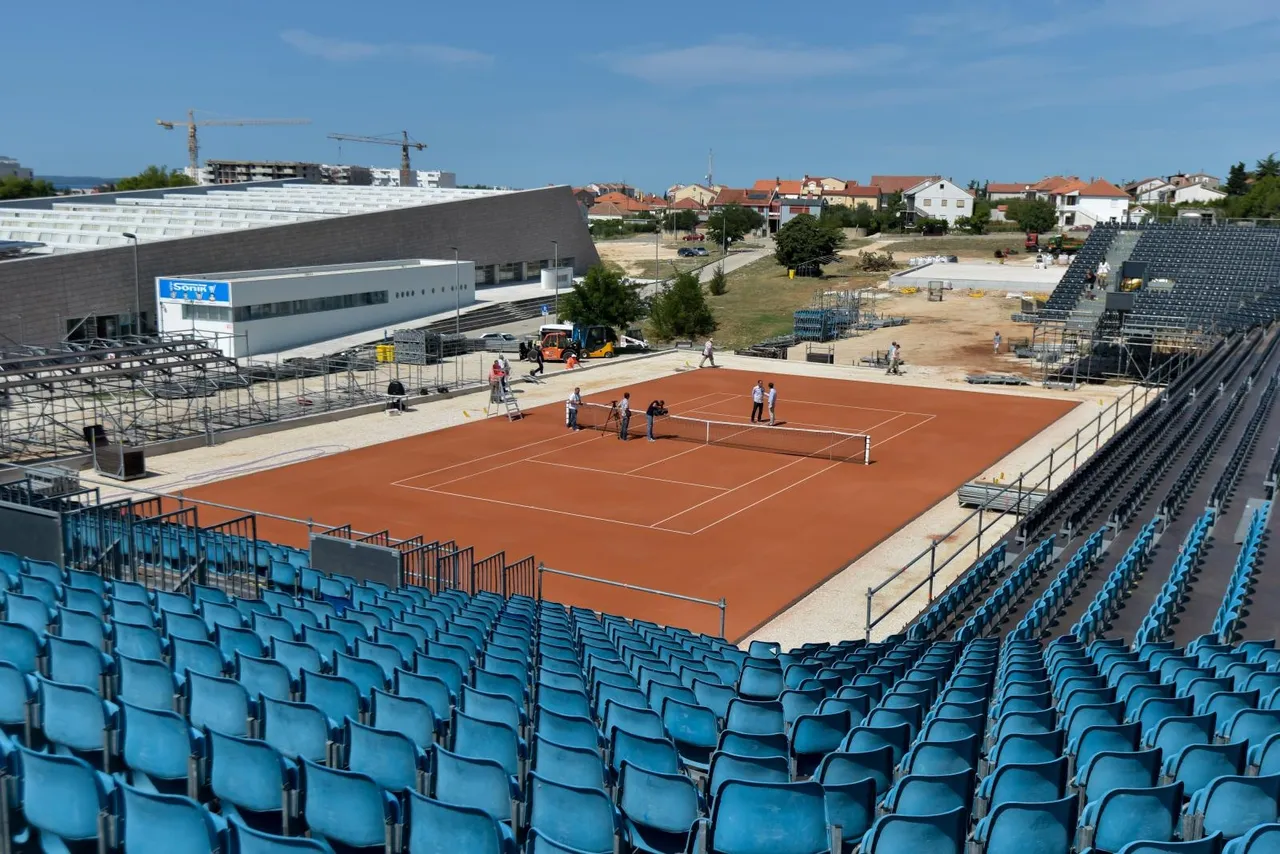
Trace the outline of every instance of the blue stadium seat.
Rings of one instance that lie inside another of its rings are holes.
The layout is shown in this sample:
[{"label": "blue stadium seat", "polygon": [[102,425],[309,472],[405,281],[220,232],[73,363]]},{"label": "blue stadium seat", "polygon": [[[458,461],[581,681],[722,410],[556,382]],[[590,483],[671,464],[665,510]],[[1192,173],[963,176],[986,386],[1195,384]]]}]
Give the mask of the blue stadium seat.
[{"label": "blue stadium seat", "polygon": [[21,672],[30,674],[38,671],[38,660],[44,653],[44,644],[38,634],[26,626],[11,622],[0,622],[0,662],[9,663]]},{"label": "blue stadium seat", "polygon": [[1082,851],[1087,848],[1095,848],[1107,852],[1117,852],[1127,843],[1136,840],[1163,842],[1173,840],[1177,832],[1183,792],[1182,784],[1174,783],[1166,786],[1136,789],[1113,789],[1104,793],[1098,800],[1088,803],[1081,814],[1077,836],[1077,848]]},{"label": "blue stadium seat", "polygon": [[131,785],[146,791],[193,796],[197,794],[197,763],[204,757],[204,737],[190,728],[183,717],[170,710],[156,710],[132,705],[126,702],[121,705],[121,754]]},{"label": "blue stadium seat", "polygon": [[530,850],[539,851],[539,840],[544,838],[566,848],[588,854],[614,854],[620,837],[621,825],[620,816],[607,794],[601,790],[561,786],[532,773],[529,780],[528,827]]},{"label": "blue stadium seat", "polygon": [[977,824],[973,836],[976,850],[972,854],[1070,854],[1074,841],[1076,822],[1077,799],[1073,796],[1044,802],[1030,802],[1008,801],[994,806],[990,814]]},{"label": "blue stadium seat", "polygon": [[[54,852],[67,850],[68,844],[85,843],[95,840],[104,848],[108,840],[106,821],[115,786],[111,778],[94,770],[86,763],[76,758],[35,752],[24,748],[19,748],[16,756],[20,771],[18,778],[18,803],[28,828],[24,834],[33,837],[30,841],[44,851]],[[18,844],[21,849],[29,840],[20,838]]]},{"label": "blue stadium seat", "polygon": [[711,755],[715,751],[719,737],[719,723],[714,711],[699,705],[691,705],[669,697],[662,704],[660,712],[666,734],[674,743],[682,761],[691,768],[706,771],[709,766]]},{"label": "blue stadium seat", "polygon": [[963,809],[967,815],[972,807],[974,774],[973,769],[964,769],[951,773],[936,773],[906,774],[900,778],[884,798],[884,805],[888,811],[902,815],[933,815],[945,813],[955,809]]},{"label": "blue stadium seat", "polygon": [[161,662],[136,659],[117,653],[115,664],[117,683],[116,697],[119,702],[147,709],[173,711],[177,696],[177,681],[172,671]]},{"label": "blue stadium seat", "polygon": [[1223,854],[1275,854],[1280,851],[1280,823],[1269,823],[1256,826],[1243,835],[1227,843],[1223,849]]},{"label": "blue stadium seat", "polygon": [[120,825],[116,832],[124,848],[132,854],[204,854],[222,849],[222,823],[195,801],[185,796],[149,792],[125,785],[119,788],[121,798]]},{"label": "blue stadium seat", "polygon": [[790,778],[787,758],[781,756],[767,757],[737,755],[718,751],[713,756],[705,783],[708,800],[713,802],[724,784],[730,781],[749,781],[769,783],[787,783]]},{"label": "blue stadium seat", "polygon": [[606,786],[605,768],[597,750],[564,746],[538,736],[534,737],[531,770],[544,779],[561,785],[579,788],[602,789]]},{"label": "blue stadium seat", "polygon": [[878,818],[861,841],[861,854],[898,854],[902,852],[914,852],[927,851],[933,854],[961,854],[964,848],[968,818],[964,810],[958,809],[949,813],[931,816],[903,816],[888,814]]},{"label": "blue stadium seat", "polygon": [[452,752],[469,758],[488,759],[500,764],[510,777],[519,777],[521,764],[526,755],[526,747],[516,731],[504,724],[471,717],[459,711],[454,716],[451,727]]},{"label": "blue stadium seat", "polygon": [[509,834],[514,825],[516,809],[520,801],[520,793],[515,780],[500,764],[491,760],[460,756],[450,752],[437,745],[433,752],[432,797],[444,804],[479,810],[506,827]]},{"label": "blue stadium seat", "polygon": [[1007,764],[998,767],[982,781],[977,794],[979,805],[977,817],[981,818],[1001,804],[1007,802],[1044,803],[1060,800],[1066,793],[1068,770],[1067,757],[1062,757],[1050,762],[1025,765]]},{"label": "blue stadium seat", "polygon": [[58,747],[88,760],[101,770],[110,769],[112,745],[118,725],[118,710],[116,706],[101,699],[95,691],[82,686],[58,683],[37,676],[37,726],[44,737]]},{"label": "blue stadium seat", "polygon": [[339,844],[346,850],[392,851],[401,821],[399,804],[395,798],[381,789],[373,779],[363,774],[332,769],[304,759],[300,768],[301,815],[312,837]]},{"label": "blue stadium seat", "polygon": [[263,740],[287,758],[297,761],[307,760],[318,763],[324,763],[330,760],[334,733],[329,729],[327,716],[318,708],[310,704],[289,702],[266,697],[261,700],[261,735]]},{"label": "blue stadium seat", "polygon": [[621,812],[625,842],[634,850],[654,854],[670,851],[683,851],[687,849],[691,829],[704,809],[701,796],[690,778],[680,773],[665,773],[647,770],[624,759],[620,765],[618,777],[618,804]]},{"label": "blue stadium seat", "polygon": [[1185,809],[1186,819],[1183,830],[1183,837],[1190,840],[1217,833],[1229,840],[1242,836],[1256,825],[1275,823],[1280,817],[1280,774],[1262,777],[1222,776],[1212,780],[1203,788],[1193,793]]},{"label": "blue stadium seat", "polygon": [[[668,738],[656,739],[631,733],[616,727],[612,732],[606,755],[610,764],[609,770],[615,781],[620,773],[622,764],[627,761],[638,769],[659,774],[676,774],[681,772],[682,767],[676,747]],[[580,724],[575,733],[568,731],[558,722],[554,728],[548,726],[549,716],[541,715],[539,721],[539,734],[559,743],[568,743],[557,738],[558,735],[570,734],[578,736],[579,742],[569,745],[589,749],[598,749],[598,733],[588,720],[582,719],[590,731]]]},{"label": "blue stadium seat", "polygon": [[893,749],[886,746],[874,750],[856,753],[847,753],[835,752],[828,754],[821,763],[814,777],[825,786],[836,786],[871,779],[874,783],[877,797],[885,794],[891,788],[893,781]]},{"label": "blue stadium seat", "polygon": [[1143,789],[1155,787],[1160,777],[1162,754],[1157,748],[1144,751],[1101,752],[1094,755],[1087,764],[1077,769],[1076,785],[1082,791],[1084,804],[1095,801],[1108,791],[1115,789]]},{"label": "blue stadium seat", "polygon": [[827,851],[829,846],[825,796],[822,786],[814,782],[772,783],[733,780],[723,784],[713,804],[710,822],[701,822],[698,833],[704,836],[707,854],[732,854],[750,851],[767,851],[776,854],[809,854]]},{"label": "blue stadium seat", "polygon": [[515,854],[515,842],[509,827],[498,822],[482,810],[448,804],[410,792],[407,807],[406,851],[410,854],[459,854],[464,851],[479,854]]}]

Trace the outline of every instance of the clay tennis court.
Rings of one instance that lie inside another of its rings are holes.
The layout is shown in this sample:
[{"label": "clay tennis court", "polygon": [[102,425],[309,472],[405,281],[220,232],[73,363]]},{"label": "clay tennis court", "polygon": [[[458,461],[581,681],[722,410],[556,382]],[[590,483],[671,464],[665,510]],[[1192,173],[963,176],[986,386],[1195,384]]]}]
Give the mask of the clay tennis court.
[{"label": "clay tennis court", "polygon": [[[712,369],[690,371],[587,398],[605,404],[629,390],[634,411],[632,430],[644,423],[643,409],[651,399],[664,399],[672,415],[747,424],[755,380],[777,383],[780,426],[870,434],[872,465],[675,440],[621,442],[615,433],[566,431],[563,403],[528,410],[521,421],[483,417],[482,400],[467,403],[477,418],[463,425],[220,482],[186,492],[189,497],[369,531],[388,529],[393,536],[446,540],[474,546],[477,557],[504,550],[511,561],[530,554],[549,567],[710,599],[727,598],[727,636],[745,636],[1074,407],[1067,401]],[[713,608],[548,574],[543,583],[547,598],[714,633],[719,613]],[[298,527],[261,518],[258,535],[306,545]]]}]

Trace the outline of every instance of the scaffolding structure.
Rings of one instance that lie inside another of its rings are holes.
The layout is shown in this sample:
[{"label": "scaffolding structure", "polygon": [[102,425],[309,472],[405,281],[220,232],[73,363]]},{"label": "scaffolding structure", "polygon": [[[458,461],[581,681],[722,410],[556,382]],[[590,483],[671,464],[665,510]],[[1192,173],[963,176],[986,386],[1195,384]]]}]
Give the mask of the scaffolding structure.
[{"label": "scaffolding structure", "polygon": [[1117,325],[1095,315],[1081,317],[1074,314],[1061,318],[1039,318],[1033,328],[1031,341],[1026,348],[1017,348],[1018,355],[1033,359],[1043,385],[1074,388],[1080,385],[1124,379],[1148,385],[1166,383],[1183,370],[1195,358],[1210,348],[1218,336],[1192,329],[1173,319],[1144,318],[1143,325]]},{"label": "scaffolding structure", "polygon": [[416,362],[379,363],[373,344],[318,358],[233,358],[226,355],[217,337],[162,333],[155,335],[67,342],[52,347],[21,345],[0,349],[0,462],[25,462],[86,453],[91,447],[85,431],[99,425],[112,442],[135,447],[200,436],[212,445],[219,433],[385,401],[388,383],[397,378],[411,395],[439,393],[484,384],[488,369],[485,353],[451,352]]}]

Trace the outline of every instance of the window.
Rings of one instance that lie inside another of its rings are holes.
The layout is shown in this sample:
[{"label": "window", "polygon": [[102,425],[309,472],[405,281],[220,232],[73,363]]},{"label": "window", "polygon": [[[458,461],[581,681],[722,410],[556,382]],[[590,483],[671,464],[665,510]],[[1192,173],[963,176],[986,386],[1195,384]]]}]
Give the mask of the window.
[{"label": "window", "polygon": [[552,260],[543,259],[536,261],[529,261],[526,265],[526,272],[525,277],[531,279],[539,278],[541,270],[551,268]]},{"label": "window", "polygon": [[944,198],[940,200],[940,206],[943,207],[947,207],[948,205],[948,200]]},{"label": "window", "polygon": [[964,208],[965,206],[965,200],[957,200],[956,203],[956,207],[959,208]]},{"label": "window", "polygon": [[523,265],[519,262],[500,265],[498,269],[498,283],[519,280],[522,276],[522,269]]},{"label": "window", "polygon": [[[244,322],[376,305],[386,304],[390,295],[386,290],[324,297],[235,307],[233,313],[235,322]],[[407,292],[398,292],[393,296],[397,298],[407,296]],[[207,309],[213,307],[196,305]]]},{"label": "window", "polygon": [[923,206],[927,207],[931,206],[932,199],[926,198],[923,201]]},{"label": "window", "polygon": [[493,284],[495,273],[493,265],[475,266],[475,281],[477,285]]},{"label": "window", "polygon": [[232,322],[232,311],[230,307],[208,305],[197,303],[182,303],[182,320],[189,320],[219,322]]}]

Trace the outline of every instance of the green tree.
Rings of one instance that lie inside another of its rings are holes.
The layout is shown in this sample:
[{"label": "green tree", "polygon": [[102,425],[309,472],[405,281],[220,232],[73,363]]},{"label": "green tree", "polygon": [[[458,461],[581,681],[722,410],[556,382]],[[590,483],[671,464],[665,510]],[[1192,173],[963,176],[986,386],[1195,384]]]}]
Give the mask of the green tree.
[{"label": "green tree", "polygon": [[898,231],[902,228],[903,218],[902,214],[905,207],[901,192],[893,192],[887,199],[884,205],[873,213],[877,227],[880,232]]},{"label": "green tree", "polygon": [[1257,161],[1254,174],[1255,179],[1257,179],[1280,176],[1280,161],[1273,152],[1261,160]]},{"label": "green tree", "polygon": [[191,186],[197,183],[179,169],[168,170],[164,167],[154,165],[150,165],[137,175],[121,179],[115,183],[114,189],[118,191],[144,190],[177,187]]},{"label": "green tree", "polygon": [[592,237],[599,239],[607,239],[621,236],[624,232],[624,224],[621,219],[597,219],[589,222],[589,232]]},{"label": "green tree", "polygon": [[1014,221],[1024,230],[1042,233],[1051,231],[1056,224],[1057,214],[1053,204],[1047,200],[1039,199],[1012,199],[1007,202],[1006,217]]},{"label": "green tree", "polygon": [[869,232],[876,228],[875,213],[867,202],[859,202],[853,210],[852,227],[865,229]]},{"label": "green tree", "polygon": [[760,228],[764,223],[763,217],[756,211],[734,203],[726,206],[719,211],[714,212],[707,218],[706,229],[709,238],[718,245],[726,241],[732,242],[740,240],[752,231]]},{"label": "green tree", "polygon": [[664,230],[676,231],[681,230],[693,232],[698,223],[697,211],[686,209],[665,212],[662,218],[662,226]]},{"label": "green tree", "polygon": [[975,203],[973,212],[970,216],[957,218],[956,227],[971,234],[979,235],[985,233],[991,221],[990,204],[984,200],[980,200]]},{"label": "green tree", "polygon": [[931,217],[918,217],[915,222],[915,226],[923,235],[940,235],[944,234],[948,231],[950,224],[946,219]]},{"label": "green tree", "polygon": [[853,228],[855,216],[853,208],[843,205],[828,205],[822,208],[818,218],[821,223],[832,228]]},{"label": "green tree", "polygon": [[56,189],[53,184],[42,179],[19,178],[15,176],[0,178],[0,200],[35,198],[56,195]]},{"label": "green tree", "polygon": [[800,214],[789,221],[780,229],[775,237],[775,258],[782,266],[792,269],[813,263],[821,264],[823,259],[832,255],[843,242],[843,235],[839,230],[825,225],[809,214]]},{"label": "green tree", "polygon": [[1243,218],[1273,218],[1280,217],[1280,177],[1272,176],[1257,179],[1245,195],[1237,197],[1230,197],[1225,200],[1224,212],[1228,217]]},{"label": "green tree", "polygon": [[703,292],[698,276],[690,271],[678,274],[670,286],[652,300],[649,321],[656,337],[660,340],[684,339],[706,336],[715,330],[716,322]]},{"label": "green tree", "polygon": [[1226,184],[1223,189],[1229,197],[1236,197],[1245,195],[1249,190],[1249,176],[1243,161],[1230,167]]},{"label": "green tree", "polygon": [[623,277],[620,271],[597,265],[590,268],[582,281],[575,284],[572,290],[560,298],[560,314],[570,322],[583,325],[602,325],[624,329],[640,317],[642,313],[641,301],[636,291],[623,283]]},{"label": "green tree", "polygon": [[708,284],[708,289],[711,294],[715,296],[723,295],[727,290],[727,279],[722,264],[716,267]]}]

